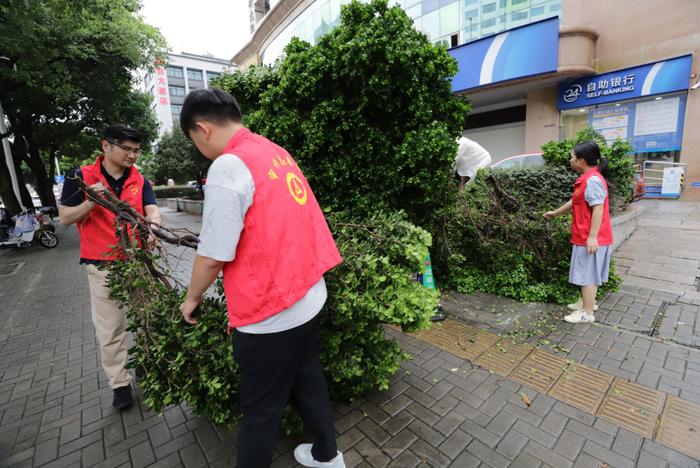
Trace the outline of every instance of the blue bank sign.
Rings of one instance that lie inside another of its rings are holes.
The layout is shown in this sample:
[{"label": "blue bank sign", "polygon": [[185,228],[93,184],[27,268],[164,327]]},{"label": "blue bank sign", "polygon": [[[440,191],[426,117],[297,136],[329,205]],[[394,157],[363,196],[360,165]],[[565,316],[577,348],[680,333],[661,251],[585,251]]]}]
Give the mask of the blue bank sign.
[{"label": "blue bank sign", "polygon": [[558,101],[559,109],[567,109],[654,95],[684,90],[688,88],[691,71],[692,55],[687,55],[681,57],[585,78],[571,83],[560,84]]},{"label": "blue bank sign", "polygon": [[490,84],[546,73],[556,72],[558,60],[559,28],[559,18],[556,17],[510,30],[450,49],[448,53],[458,61],[458,71],[452,81],[453,93]]}]

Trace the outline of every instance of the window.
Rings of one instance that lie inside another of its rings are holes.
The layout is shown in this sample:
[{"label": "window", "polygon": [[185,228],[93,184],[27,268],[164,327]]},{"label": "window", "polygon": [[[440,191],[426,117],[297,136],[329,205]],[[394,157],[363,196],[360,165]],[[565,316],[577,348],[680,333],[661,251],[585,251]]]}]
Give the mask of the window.
[{"label": "window", "polygon": [[455,47],[459,45],[459,35],[457,34],[453,34],[450,39],[450,47]]},{"label": "window", "polygon": [[464,5],[474,5],[479,3],[479,0],[464,0]]},{"label": "window", "polygon": [[469,18],[475,19],[479,14],[478,9],[473,9],[465,12],[464,15],[466,21],[469,21]]},{"label": "window", "polygon": [[539,16],[544,14],[545,8],[544,6],[539,6],[541,7],[535,7],[531,8],[530,14],[531,18]]},{"label": "window", "polygon": [[561,5],[559,4],[555,5],[551,5],[549,8],[550,13],[560,12],[561,10]]},{"label": "window", "polygon": [[173,67],[169,66],[168,68],[167,66],[167,76],[171,78],[184,78],[183,71],[184,70],[180,67]]},{"label": "window", "polygon": [[439,30],[440,30],[439,26],[440,21],[439,10],[436,10],[422,17],[422,31],[427,35],[429,40],[434,41],[440,37]]},{"label": "window", "polygon": [[187,71],[187,76],[189,80],[199,81],[203,81],[203,77],[202,72],[201,70],[189,69]]},{"label": "window", "polygon": [[491,3],[482,6],[482,13],[485,13],[483,14],[494,12],[496,9],[496,3]]},{"label": "window", "polygon": [[500,0],[499,5],[499,9],[505,9],[507,5],[507,0]]},{"label": "window", "polygon": [[456,3],[440,8],[440,36],[450,36],[458,32],[460,28],[459,15],[459,4]]},{"label": "window", "polygon": [[439,0],[423,0],[422,5],[422,14],[425,15],[433,11],[438,9],[440,5]]},{"label": "window", "polygon": [[180,86],[174,86],[170,85],[169,88],[169,92],[171,97],[174,96],[185,96],[185,88]]},{"label": "window", "polygon": [[530,2],[530,0],[512,0],[512,5],[515,6],[526,2]]},{"label": "window", "polygon": [[519,21],[526,20],[528,17],[528,12],[526,11],[521,11],[519,12],[513,12],[511,15],[511,20],[515,22],[515,21]]},{"label": "window", "polygon": [[494,26],[496,22],[496,20],[497,19],[494,18],[483,21],[482,21],[481,25],[482,29],[484,29],[489,28]]},{"label": "window", "polygon": [[179,116],[181,112],[182,108],[182,105],[179,105],[171,104],[170,109],[171,107],[171,114],[174,116]]},{"label": "window", "polygon": [[221,74],[222,73],[207,71],[206,73],[207,77],[207,81],[210,82],[214,79],[220,76]]},{"label": "window", "polygon": [[415,19],[420,17],[422,13],[421,4],[419,4],[411,7],[406,10],[408,16],[415,20]]}]

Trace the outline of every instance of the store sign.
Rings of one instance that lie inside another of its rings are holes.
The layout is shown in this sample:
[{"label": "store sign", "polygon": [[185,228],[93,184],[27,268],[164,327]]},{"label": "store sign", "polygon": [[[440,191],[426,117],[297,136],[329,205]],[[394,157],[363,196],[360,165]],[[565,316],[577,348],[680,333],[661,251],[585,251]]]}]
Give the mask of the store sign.
[{"label": "store sign", "polygon": [[589,77],[570,83],[562,83],[559,88],[559,109],[567,109],[652,95],[668,93],[683,90],[688,88],[691,71],[692,55],[688,55],[668,60]]},{"label": "store sign", "polygon": [[558,63],[559,21],[558,17],[552,18],[510,30],[451,49],[447,52],[458,61],[458,72],[452,80],[452,91],[456,92],[491,84],[540,74],[556,72]]},{"label": "store sign", "polygon": [[625,140],[631,143],[636,153],[647,152],[658,152],[680,150],[682,142],[682,134],[686,101],[685,94],[660,98],[639,102],[631,102],[612,105],[604,105],[591,109],[588,114],[588,121],[590,126],[603,136],[608,144],[618,138]]},{"label": "store sign", "polygon": [[169,106],[167,75],[164,67],[160,65],[156,67],[156,84],[159,97],[159,105],[164,106]]}]

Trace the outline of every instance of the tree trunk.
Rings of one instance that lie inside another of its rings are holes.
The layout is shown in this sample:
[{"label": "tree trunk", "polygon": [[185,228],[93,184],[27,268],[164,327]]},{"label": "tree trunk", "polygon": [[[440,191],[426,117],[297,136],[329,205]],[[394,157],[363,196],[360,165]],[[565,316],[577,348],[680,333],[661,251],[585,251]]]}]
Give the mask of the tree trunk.
[{"label": "tree trunk", "polygon": [[56,164],[56,154],[57,150],[55,148],[52,144],[49,150],[49,180],[52,184],[55,179],[57,169]]},{"label": "tree trunk", "polygon": [[5,209],[9,211],[12,216],[16,215],[21,211],[20,206],[15,196],[12,186],[11,177],[3,156],[0,160],[0,196],[4,204]]},{"label": "tree trunk", "polygon": [[53,181],[46,172],[46,166],[41,158],[38,146],[33,137],[33,127],[29,125],[25,134],[27,140],[28,146],[27,158],[25,160],[34,175],[36,182],[36,190],[41,200],[42,206],[49,206],[56,207],[56,202],[53,190]]}]

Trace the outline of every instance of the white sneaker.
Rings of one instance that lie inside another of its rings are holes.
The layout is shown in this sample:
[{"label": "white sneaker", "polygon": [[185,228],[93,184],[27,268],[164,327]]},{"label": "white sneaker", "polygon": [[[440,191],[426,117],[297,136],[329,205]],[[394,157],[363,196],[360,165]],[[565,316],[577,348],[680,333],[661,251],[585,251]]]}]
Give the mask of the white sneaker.
[{"label": "white sneaker", "polygon": [[344,468],[346,467],[342,453],[338,451],[337,456],[331,460],[326,462],[320,462],[315,460],[311,452],[312,444],[299,444],[294,451],[294,456],[297,462],[305,467],[326,468]]},{"label": "white sneaker", "polygon": [[[583,306],[583,300],[584,299],[580,298],[577,302],[570,304],[566,305],[568,309],[574,311],[578,310],[582,310]],[[593,310],[594,312],[598,310],[598,306],[597,302],[598,301],[594,302]]]},{"label": "white sneaker", "polygon": [[582,310],[577,310],[564,317],[564,321],[571,323],[593,323],[595,320],[593,315],[588,315]]}]

